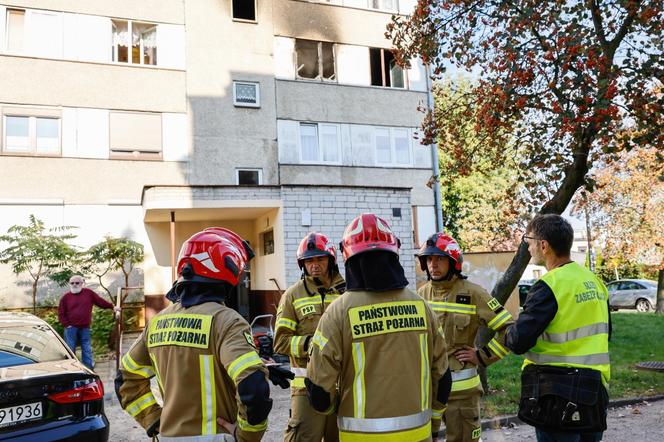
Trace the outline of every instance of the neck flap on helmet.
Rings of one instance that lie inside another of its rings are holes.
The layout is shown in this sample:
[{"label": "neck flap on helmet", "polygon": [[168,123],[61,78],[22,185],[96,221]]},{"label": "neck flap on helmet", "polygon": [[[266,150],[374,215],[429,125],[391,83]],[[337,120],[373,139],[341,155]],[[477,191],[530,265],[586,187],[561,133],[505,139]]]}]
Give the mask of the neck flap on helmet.
[{"label": "neck flap on helmet", "polygon": [[393,290],[403,288],[408,285],[408,281],[405,276],[403,267],[402,267],[396,254],[388,251],[376,250],[355,255],[351,257],[345,262],[346,276],[346,290],[350,291],[354,290],[381,291]]}]

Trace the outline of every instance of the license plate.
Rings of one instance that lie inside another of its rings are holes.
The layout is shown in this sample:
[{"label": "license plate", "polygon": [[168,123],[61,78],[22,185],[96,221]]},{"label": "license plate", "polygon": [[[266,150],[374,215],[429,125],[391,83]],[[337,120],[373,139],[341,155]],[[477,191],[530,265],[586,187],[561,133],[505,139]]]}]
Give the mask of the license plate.
[{"label": "license plate", "polygon": [[33,403],[10,407],[0,409],[0,428],[42,418],[42,405],[41,401],[36,403]]}]

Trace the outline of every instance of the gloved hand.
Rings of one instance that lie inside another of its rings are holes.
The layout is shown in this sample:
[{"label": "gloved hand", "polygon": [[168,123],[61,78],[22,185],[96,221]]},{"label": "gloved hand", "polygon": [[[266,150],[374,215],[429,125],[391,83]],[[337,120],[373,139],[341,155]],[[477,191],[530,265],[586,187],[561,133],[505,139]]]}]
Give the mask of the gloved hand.
[{"label": "gloved hand", "polygon": [[290,388],[290,380],[294,379],[294,373],[280,365],[268,365],[269,377],[270,381],[275,385],[279,386],[284,389]]},{"label": "gloved hand", "polygon": [[157,421],[156,421],[149,427],[146,430],[147,435],[152,438],[158,435],[159,434],[160,420],[159,418]]}]

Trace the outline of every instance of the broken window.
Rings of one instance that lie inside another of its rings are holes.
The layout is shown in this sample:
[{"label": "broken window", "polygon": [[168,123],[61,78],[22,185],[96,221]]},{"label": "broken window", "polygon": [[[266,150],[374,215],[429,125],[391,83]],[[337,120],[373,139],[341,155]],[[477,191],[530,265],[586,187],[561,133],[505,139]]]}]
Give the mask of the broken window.
[{"label": "broken window", "polygon": [[395,58],[392,51],[380,48],[370,48],[371,85],[378,86],[400,88],[405,88],[405,72],[396,62]]},{"label": "broken window", "polygon": [[256,21],[256,15],[255,0],[232,0],[232,15],[234,19],[253,21]]},{"label": "broken window", "polygon": [[333,43],[296,39],[295,44],[297,74],[298,78],[319,80],[332,81],[336,80],[335,70],[334,49]]}]

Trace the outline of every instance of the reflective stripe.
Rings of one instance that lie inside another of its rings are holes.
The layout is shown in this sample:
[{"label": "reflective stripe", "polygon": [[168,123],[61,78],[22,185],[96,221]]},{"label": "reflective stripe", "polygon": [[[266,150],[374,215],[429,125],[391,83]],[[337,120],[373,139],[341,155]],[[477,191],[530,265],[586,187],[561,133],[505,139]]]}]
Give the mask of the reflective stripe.
[{"label": "reflective stripe", "polygon": [[281,318],[277,321],[276,326],[277,331],[280,327],[282,327],[287,328],[293,331],[296,331],[297,326],[296,322],[286,318]]},{"label": "reflective stripe", "polygon": [[564,333],[543,333],[540,338],[542,340],[554,343],[563,343],[577,339],[600,334],[608,334],[609,330],[608,322],[601,322],[581,327]]},{"label": "reflective stripe", "polygon": [[292,338],[291,336],[290,347],[290,351],[292,356],[299,357],[301,356],[300,349],[300,344],[305,338],[306,340],[306,336],[293,336]]},{"label": "reflective stripe", "polygon": [[235,383],[240,373],[241,373],[246,369],[252,366],[261,365],[262,363],[261,359],[255,351],[251,351],[239,357],[230,364],[227,370],[229,375]]},{"label": "reflective stripe", "polygon": [[475,367],[471,368],[470,368],[452,372],[451,377],[452,375],[452,381],[459,381],[472,378],[478,374],[477,370]]},{"label": "reflective stripe", "polygon": [[164,393],[163,385],[161,379],[161,377],[158,370],[158,365],[155,357],[152,353],[148,353],[150,358],[151,358],[154,369],[158,384],[161,390],[162,396],[163,398],[163,391]]},{"label": "reflective stripe", "polygon": [[600,353],[588,355],[576,356],[562,356],[536,353],[532,352],[526,352],[526,358],[536,363],[565,363],[585,365],[597,365],[610,364],[609,353]]},{"label": "reflective stripe", "polygon": [[504,357],[510,352],[503,346],[494,338],[487,345],[493,352],[495,355],[502,359]]},{"label": "reflective stripe", "polygon": [[430,373],[428,351],[427,334],[419,334],[420,342],[421,370],[421,408],[423,411],[430,408],[429,401],[430,388],[431,388],[429,377]]},{"label": "reflective stripe", "polygon": [[306,378],[302,377],[295,377],[294,379],[290,381],[290,386],[293,388],[306,388],[306,386],[304,380]]},{"label": "reflective stripe", "polygon": [[313,344],[317,345],[322,351],[328,341],[328,339],[323,336],[321,332],[317,329],[312,340]]},{"label": "reflective stripe", "polygon": [[365,406],[366,404],[364,378],[365,361],[364,346],[364,342],[354,342],[352,351],[354,368],[355,373],[353,385],[354,395],[354,417],[359,418],[364,418],[365,414]]},{"label": "reflective stripe", "polygon": [[512,318],[510,312],[504,309],[502,312],[495,316],[492,320],[488,322],[487,326],[496,331],[500,330],[500,329],[506,322]]},{"label": "reflective stripe", "polygon": [[339,431],[339,438],[340,442],[392,442],[417,441],[428,440],[431,436],[431,423],[427,422],[426,424],[420,427],[400,432],[388,433],[350,433]]},{"label": "reflective stripe", "polygon": [[453,381],[451,392],[465,390],[477,387],[481,383],[479,375],[469,379],[457,381]]},{"label": "reflective stripe", "polygon": [[433,409],[432,412],[432,419],[441,420],[444,413],[447,407],[445,407],[441,409]]},{"label": "reflective stripe", "polygon": [[133,360],[129,353],[126,353],[122,359],[122,364],[124,369],[129,372],[145,378],[149,378],[155,375],[155,373],[152,366],[144,365],[140,365]]},{"label": "reflective stripe", "polygon": [[322,303],[322,299],[320,295],[316,295],[314,296],[297,299],[293,301],[293,307],[297,309],[307,305],[317,305]]},{"label": "reflective stripe", "polygon": [[428,301],[432,309],[437,312],[446,312],[466,314],[476,314],[476,306],[472,305],[462,304],[447,302]]},{"label": "reflective stripe", "polygon": [[140,397],[136,400],[128,404],[125,410],[128,413],[133,417],[135,417],[144,410],[150,406],[157,404],[156,400],[152,392],[148,392]]},{"label": "reflective stripe", "polygon": [[216,434],[216,392],[214,374],[213,355],[199,355],[200,378],[201,398],[202,420],[201,435]]},{"label": "reflective stripe", "polygon": [[330,303],[334,301],[335,300],[341,296],[339,295],[327,294],[325,297],[325,303]]},{"label": "reflective stripe", "polygon": [[412,429],[429,423],[431,416],[431,411],[428,409],[412,415],[384,418],[360,418],[344,417],[338,416],[337,421],[339,430],[345,431],[371,433],[379,433],[394,432]]},{"label": "reflective stripe", "polygon": [[237,418],[237,425],[241,430],[249,432],[258,432],[267,430],[268,421],[267,419],[261,423],[256,425],[252,425],[238,415]]}]

